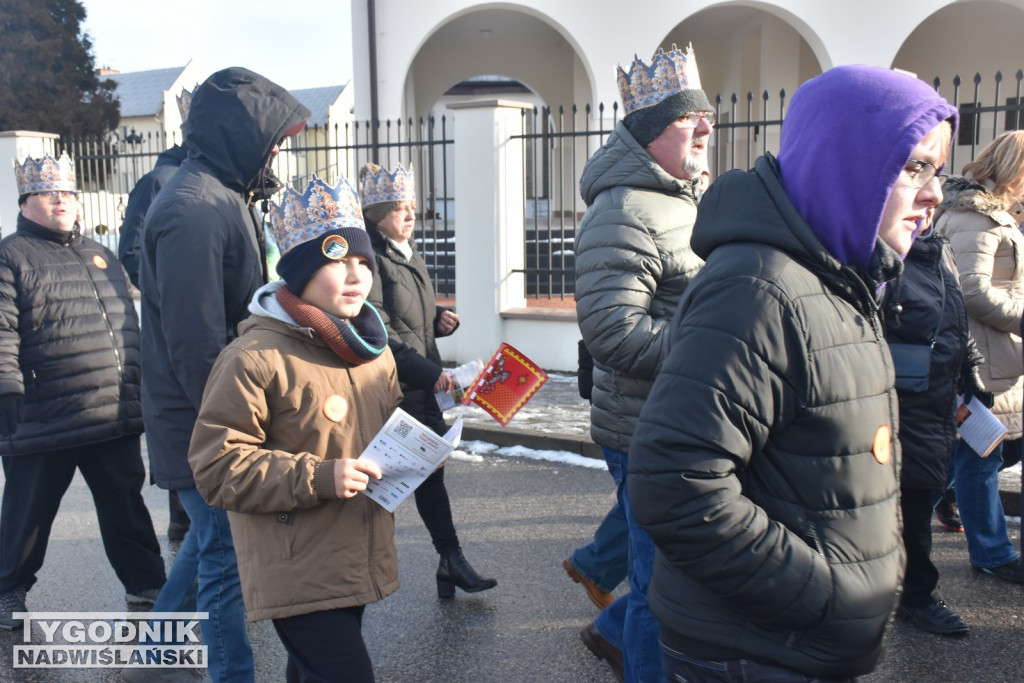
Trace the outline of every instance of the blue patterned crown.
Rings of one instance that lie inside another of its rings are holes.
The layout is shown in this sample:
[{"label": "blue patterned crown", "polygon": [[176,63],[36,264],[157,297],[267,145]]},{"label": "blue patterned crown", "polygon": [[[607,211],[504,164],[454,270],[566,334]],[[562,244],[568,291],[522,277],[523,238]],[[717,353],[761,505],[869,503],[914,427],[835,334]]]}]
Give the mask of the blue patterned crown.
[{"label": "blue patterned crown", "polygon": [[77,192],[76,179],[74,164],[66,154],[62,154],[59,159],[46,155],[39,159],[27,158],[23,165],[14,160],[15,172],[19,195],[50,191]]},{"label": "blue patterned crown", "polygon": [[341,177],[333,189],[314,174],[304,193],[300,194],[289,187],[284,190],[280,205],[271,202],[270,210],[271,228],[282,256],[296,246],[325,233],[344,228],[354,228],[365,230],[358,194],[347,178]]},{"label": "blue patterned crown", "polygon": [[702,89],[692,45],[688,45],[684,53],[674,45],[672,49],[667,55],[660,47],[648,67],[636,56],[627,74],[621,67],[617,67],[617,82],[625,114],[656,105],[676,93],[691,89]]},{"label": "blue patterned crown", "polygon": [[412,201],[416,200],[414,171],[411,165],[407,171],[399,164],[392,173],[388,173],[385,169],[381,168],[376,172],[365,172],[362,179],[362,205],[366,206],[386,202],[407,200]]},{"label": "blue patterned crown", "polygon": [[183,123],[187,120],[192,102],[192,99],[196,86],[191,90],[183,88],[180,94],[176,96],[176,100],[182,123]]}]

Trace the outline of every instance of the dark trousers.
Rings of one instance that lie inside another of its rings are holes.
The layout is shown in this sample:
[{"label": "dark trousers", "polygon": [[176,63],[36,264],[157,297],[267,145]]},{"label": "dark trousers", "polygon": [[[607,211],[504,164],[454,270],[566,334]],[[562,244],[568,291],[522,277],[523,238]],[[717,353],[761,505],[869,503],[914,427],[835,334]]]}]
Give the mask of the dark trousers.
[{"label": "dark trousers", "polygon": [[42,567],[52,526],[62,499],[74,476],[76,469],[80,471],[93,497],[104,549],[113,569],[128,593],[132,593],[161,587],[165,581],[165,570],[160,548],[149,513],[141,495],[145,472],[140,451],[140,436],[133,436],[62,450],[2,457],[5,481],[0,512],[0,593],[23,586],[27,590],[35,583],[38,570]]},{"label": "dark trousers", "polygon": [[438,553],[443,555],[461,549],[454,525],[449,497],[444,481],[444,466],[432,473],[414,492],[417,509],[431,537],[434,546]]},{"label": "dark trousers", "polygon": [[274,627],[288,654],[286,677],[287,683],[330,683],[343,680],[347,683],[372,683],[374,679],[371,661],[362,636],[361,627],[364,605],[348,608],[316,612],[292,617],[273,620]]},{"label": "dark trousers", "polygon": [[909,607],[923,607],[941,598],[938,589],[939,573],[931,559],[932,538],[931,523],[936,493],[930,490],[901,488],[901,503],[903,519],[903,529],[902,533],[907,557],[907,564],[902,602]]}]

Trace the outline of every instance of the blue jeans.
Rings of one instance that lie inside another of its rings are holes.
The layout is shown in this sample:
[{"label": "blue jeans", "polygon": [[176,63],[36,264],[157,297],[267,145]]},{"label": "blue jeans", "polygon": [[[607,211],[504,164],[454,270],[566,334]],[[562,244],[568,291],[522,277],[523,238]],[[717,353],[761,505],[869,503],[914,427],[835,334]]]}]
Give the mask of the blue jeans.
[{"label": "blue jeans", "polygon": [[1014,561],[1018,556],[1009,539],[1005,516],[998,490],[998,473],[1002,460],[1002,445],[997,446],[987,457],[982,458],[961,439],[955,450],[953,458],[955,490],[958,510],[963,523],[971,565],[983,568],[993,568]]},{"label": "blue jeans", "polygon": [[841,679],[809,676],[784,667],[745,660],[710,661],[693,659],[661,644],[661,654],[666,680],[690,683],[747,683],[751,681],[762,683],[843,683],[855,681],[849,678]]},{"label": "blue jeans", "polygon": [[[191,521],[191,526],[182,542],[167,580],[153,608],[155,612],[197,611],[209,613],[209,619],[199,622],[203,643],[208,646],[208,670],[212,680],[218,682],[251,682],[254,678],[253,656],[246,632],[245,613],[236,558],[226,511],[207,505],[196,488],[178,489],[179,498]],[[198,577],[198,592],[193,588]]]},{"label": "blue jeans", "polygon": [[569,559],[572,566],[604,592],[610,593],[628,576],[629,548],[629,538],[628,527],[624,513],[620,504],[616,502],[606,515],[594,534],[592,542],[575,550]]},{"label": "blue jeans", "polygon": [[620,648],[623,652],[625,681],[629,683],[663,683],[659,644],[659,624],[648,608],[647,591],[653,569],[654,545],[647,533],[639,526],[632,512],[625,483],[629,454],[603,446],[603,451],[609,470],[616,482],[618,502],[625,515],[628,527],[632,562],[629,593],[618,598],[594,620],[594,624],[600,634],[610,643]]}]

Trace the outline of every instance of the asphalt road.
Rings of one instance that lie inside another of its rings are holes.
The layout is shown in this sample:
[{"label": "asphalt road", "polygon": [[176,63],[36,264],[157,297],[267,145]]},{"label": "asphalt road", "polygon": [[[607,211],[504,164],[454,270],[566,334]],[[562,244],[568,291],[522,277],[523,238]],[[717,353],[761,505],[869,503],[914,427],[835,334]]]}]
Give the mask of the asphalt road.
[{"label": "asphalt road", "polygon": [[[508,681],[614,681],[611,671],[584,648],[577,633],[596,613],[582,589],[568,579],[559,565],[571,550],[587,541],[612,501],[612,481],[604,471],[525,459],[488,456],[478,462],[452,460],[446,478],[452,496],[457,525],[467,558],[483,572],[499,579],[498,588],[472,596],[460,592],[454,600],[438,601],[434,582],[435,554],[413,504],[407,502],[396,512],[401,586],[395,594],[366,610],[364,631],[379,681]],[[906,623],[896,623],[889,634],[887,654],[879,669],[862,681],[935,682],[1020,682],[1024,651],[1024,589],[970,572],[963,537],[935,527],[935,555],[947,601],[959,611],[973,630],[967,639],[947,639],[922,633]],[[27,596],[30,611],[123,610],[123,591],[103,555],[91,498],[81,478],[77,476],[63,503],[37,585]],[[0,681],[119,681],[117,670],[12,670],[11,648],[21,635],[0,631]],[[250,624],[259,682],[283,681],[284,652],[269,623]],[[147,486],[145,495],[168,558],[166,492]],[[1021,529],[1016,522],[1011,528],[1016,544]]]}]

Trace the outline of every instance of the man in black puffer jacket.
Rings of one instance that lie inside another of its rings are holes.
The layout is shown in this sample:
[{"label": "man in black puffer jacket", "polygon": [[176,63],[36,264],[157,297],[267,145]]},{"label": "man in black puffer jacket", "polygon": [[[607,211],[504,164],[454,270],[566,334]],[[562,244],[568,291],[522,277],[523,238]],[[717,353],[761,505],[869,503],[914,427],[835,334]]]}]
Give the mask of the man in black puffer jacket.
[{"label": "man in black puffer jacket", "polygon": [[158,486],[176,491],[192,522],[154,611],[182,611],[198,571],[199,581],[199,611],[211,613],[200,625],[204,642],[209,645],[209,672],[214,681],[253,680],[253,658],[245,633],[244,612],[235,556],[226,512],[208,506],[197,491],[187,457],[190,440],[209,373],[221,349],[237,335],[237,324],[248,316],[248,303],[267,277],[262,227],[252,203],[281,187],[268,168],[284,137],[300,132],[310,112],[280,86],[245,68],[232,67],[213,74],[196,89],[184,131],[189,155],[151,205],[144,222],[140,283],[142,292],[143,408],[151,470]]},{"label": "man in black puffer jacket", "polygon": [[892,360],[885,340],[876,293],[898,275],[913,238],[943,197],[936,173],[944,165],[958,112],[925,83],[906,74],[876,67],[841,65],[804,84],[794,93],[781,133],[779,158],[764,155],[750,172],[732,171],[718,178],[703,200],[690,245],[707,263],[686,292],[673,319],[669,350],[640,417],[630,452],[628,482],[636,516],[658,547],[648,601],[660,624],[666,678],[673,680],[707,680],[708,671],[720,672],[715,680],[846,680],[872,671],[881,653],[884,632],[899,601],[904,559],[900,534],[897,405]]},{"label": "man in black puffer jacket", "polygon": [[[78,469],[92,492],[104,548],[111,564],[126,589],[128,602],[150,605],[166,579],[160,547],[141,494],[145,473],[140,451],[141,430],[139,326],[126,273],[109,249],[81,235],[77,219],[79,211],[73,162],[65,155],[58,159],[48,156],[16,166],[20,212],[15,233],[0,242],[0,447],[5,477],[0,525],[0,628],[13,629],[23,625],[11,612],[25,611],[25,597],[43,563],[49,534],[63,495]],[[85,610],[90,605],[70,603]]]}]

